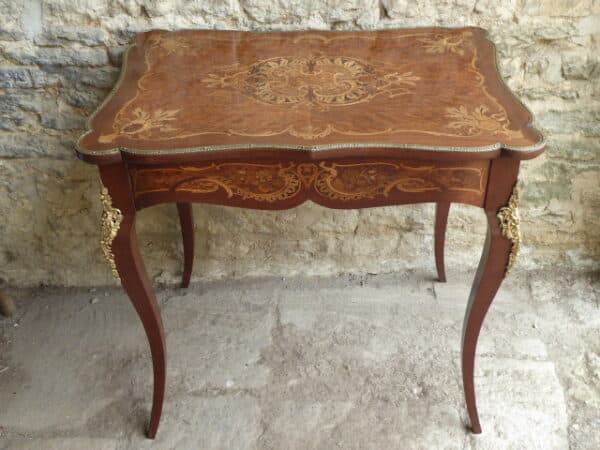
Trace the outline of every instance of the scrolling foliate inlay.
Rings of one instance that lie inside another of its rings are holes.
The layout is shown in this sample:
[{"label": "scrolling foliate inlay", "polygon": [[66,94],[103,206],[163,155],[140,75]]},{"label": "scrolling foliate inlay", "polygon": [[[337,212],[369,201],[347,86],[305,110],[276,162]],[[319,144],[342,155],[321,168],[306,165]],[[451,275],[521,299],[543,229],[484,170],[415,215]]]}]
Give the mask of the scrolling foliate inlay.
[{"label": "scrolling foliate inlay", "polygon": [[521,131],[509,130],[509,121],[505,111],[501,111],[493,114],[486,105],[480,105],[469,111],[465,106],[447,108],[446,115],[451,121],[447,125],[447,127],[455,130],[459,133],[465,135],[476,135],[484,131],[494,134],[502,134],[507,136],[516,137],[521,136]]},{"label": "scrolling foliate inlay", "polygon": [[432,37],[418,39],[419,42],[423,44],[426,53],[435,54],[443,54],[447,52],[454,53],[462,56],[465,52],[464,45],[464,38],[471,35],[467,33],[464,33],[457,36],[447,36],[439,35]]},{"label": "scrolling foliate inlay", "polygon": [[[202,141],[233,137],[248,138],[249,143],[255,139],[291,136],[308,142],[334,135],[347,137],[348,141],[408,134],[433,137],[468,138],[493,135],[500,140],[513,139],[517,141],[525,139],[523,131],[513,129],[506,110],[497,98],[489,92],[479,65],[479,55],[472,31],[446,31],[437,33],[425,31],[391,35],[399,50],[397,59],[368,59],[354,56],[352,47],[371,48],[373,36],[359,34],[327,37],[309,34],[297,37],[299,46],[306,45],[306,52],[281,53],[271,42],[267,33],[251,37],[245,44],[248,56],[232,64],[207,64],[193,65],[177,74],[178,82],[187,89],[183,97],[177,90],[167,91],[173,65],[201,59],[207,48],[218,43],[228,52],[231,43],[226,36],[187,38],[183,34],[158,33],[148,38],[141,49],[146,69],[136,82],[135,95],[116,112],[110,131],[106,130],[99,134],[98,143],[116,145],[130,141],[147,141],[156,142],[196,138]],[[449,64],[461,67],[461,77],[473,95],[461,95],[461,103],[455,104],[456,96],[441,99],[432,85],[442,83],[440,76],[432,76]],[[423,107],[415,108],[422,102],[433,110],[422,117]],[[324,41],[322,46],[306,43]]]},{"label": "scrolling foliate inlay", "polygon": [[278,57],[260,61],[247,66],[228,68],[217,73],[212,73],[202,80],[209,88],[234,89],[260,102],[277,105],[296,105],[301,104],[325,110],[332,106],[346,106],[370,101],[375,95],[386,94],[391,98],[411,92],[410,88],[421,78],[408,71],[402,73],[383,67],[378,67],[357,59],[343,56],[333,57],[320,55],[309,57]]},{"label": "scrolling foliate inlay", "polygon": [[215,163],[204,166],[181,166],[169,168],[138,168],[134,172],[136,196],[152,192],[185,192],[199,194],[208,194],[223,191],[228,198],[236,197],[270,203],[290,199],[304,192],[314,192],[320,196],[333,200],[347,201],[382,198],[387,198],[392,191],[412,193],[459,191],[483,194],[486,175],[483,168],[474,167],[419,165],[382,161],[352,163],[331,163],[327,162],[313,163]]}]

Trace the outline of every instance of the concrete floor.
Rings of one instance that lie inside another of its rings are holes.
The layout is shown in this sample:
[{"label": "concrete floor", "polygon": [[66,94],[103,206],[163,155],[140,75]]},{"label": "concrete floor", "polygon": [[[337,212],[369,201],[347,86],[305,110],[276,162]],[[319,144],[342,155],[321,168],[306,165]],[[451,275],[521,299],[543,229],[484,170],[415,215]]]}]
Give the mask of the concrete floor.
[{"label": "concrete floor", "polygon": [[145,439],[142,432],[148,413],[151,390],[150,359],[142,329],[125,295],[117,288],[77,289],[42,289],[13,292],[20,310],[14,320],[0,319],[0,449],[335,449],[600,449],[600,284],[597,276],[550,273],[513,274],[507,279],[490,312],[481,337],[476,382],[484,434],[475,437],[466,431],[459,363],[460,331],[472,275],[451,273],[447,284],[435,283],[427,272],[360,277],[351,275],[325,279],[267,279],[196,284],[186,291],[171,287],[158,289],[167,333],[169,367],[168,392],[161,426],[155,442]]}]

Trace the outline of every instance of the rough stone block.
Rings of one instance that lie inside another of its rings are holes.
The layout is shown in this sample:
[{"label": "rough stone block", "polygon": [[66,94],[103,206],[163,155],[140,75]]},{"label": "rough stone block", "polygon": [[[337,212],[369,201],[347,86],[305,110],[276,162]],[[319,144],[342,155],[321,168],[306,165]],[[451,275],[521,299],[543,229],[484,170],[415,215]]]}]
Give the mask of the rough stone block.
[{"label": "rough stone block", "polygon": [[15,95],[7,94],[3,94],[5,95],[0,95],[0,114],[7,115],[17,111],[19,104],[19,97]]},{"label": "rough stone block", "polygon": [[21,88],[37,88],[59,84],[60,80],[60,75],[50,74],[36,67],[16,66],[0,66],[0,88],[6,88],[10,89]]},{"label": "rough stone block", "polygon": [[36,37],[33,41],[38,45],[61,45],[68,41],[80,43],[89,46],[94,46],[103,44],[107,42],[109,35],[106,31],[101,28],[97,28],[81,26],[72,26],[59,25],[55,26],[50,26],[46,27],[42,34]]},{"label": "rough stone block", "polygon": [[569,161],[573,164],[578,162],[600,164],[600,141],[600,137],[590,138],[579,138],[568,135],[564,136],[556,135],[552,141],[552,151],[548,154],[548,158],[557,159],[563,159]]},{"label": "rough stone block", "polygon": [[70,88],[63,90],[63,99],[67,104],[76,108],[82,108],[90,112],[98,106],[107,95],[107,90],[101,90],[88,88],[84,90],[76,87],[74,88]]},{"label": "rough stone block", "polygon": [[28,11],[27,4],[28,2],[23,1],[3,0],[0,3],[0,40],[17,40],[26,38],[27,34],[24,26],[23,19]]},{"label": "rough stone block", "polygon": [[[237,0],[207,0],[200,2],[194,2],[176,1],[176,9],[173,8],[173,2],[168,2],[157,0],[151,0],[144,3],[144,12],[151,18],[162,17],[168,15],[176,15],[182,17],[193,15],[206,17],[207,15],[225,18],[238,16],[243,13]],[[263,4],[263,8],[267,10],[266,5]]]},{"label": "rough stone block", "polygon": [[[73,0],[43,0],[44,18],[46,22],[58,25],[78,23],[87,23],[98,17],[105,17],[118,14],[123,11],[123,7],[132,2],[125,0],[77,0],[77,7],[74,7]],[[138,6],[137,14],[140,15],[141,11]]]},{"label": "rough stone block", "polygon": [[80,84],[101,88],[111,88],[116,82],[120,73],[120,69],[110,66],[104,67],[94,68],[90,70],[79,71],[78,75]]},{"label": "rough stone block", "polygon": [[5,45],[2,50],[5,56],[22,64],[34,64],[44,66],[100,66],[108,64],[108,57],[105,48],[94,48],[71,46],[73,47],[36,47],[30,43],[24,45],[11,43]]},{"label": "rough stone block", "polygon": [[42,115],[40,119],[40,124],[44,127],[56,130],[65,130],[84,129],[85,117],[81,112],[76,112],[67,106],[59,104],[59,107],[54,111],[49,111]]},{"label": "rough stone block", "polygon": [[574,24],[578,34],[583,35],[588,34],[597,35],[600,31],[600,11],[596,11],[596,15],[586,15],[580,19]]},{"label": "rough stone block", "polygon": [[28,68],[24,67],[0,67],[0,88],[23,88],[32,87],[33,83]]},{"label": "rough stone block", "polygon": [[600,106],[592,104],[587,109],[567,110],[559,110],[552,108],[545,111],[540,111],[537,115],[538,122],[543,129],[552,133],[579,132],[586,136],[600,136]]},{"label": "rough stone block", "polygon": [[[9,116],[4,114],[0,110],[0,131],[15,131],[19,129],[25,121],[25,116],[22,112],[18,111],[14,112]],[[2,97],[0,97],[0,101],[2,101]]]},{"label": "rough stone block", "polygon": [[553,17],[576,17],[588,15],[592,13],[593,8],[598,8],[594,0],[546,0],[542,1],[536,0],[526,0],[524,6],[524,13],[530,15],[535,15]]},{"label": "rough stone block", "polygon": [[[40,158],[48,157],[58,159],[72,159],[74,156],[73,150],[74,140],[74,136],[63,136],[59,137],[40,133],[33,135],[17,130],[16,132],[10,133],[4,133],[0,142],[0,158]],[[26,217],[19,214],[15,214],[15,220],[27,221]],[[5,199],[4,208],[10,205],[9,199]],[[47,165],[49,164],[46,160],[43,164]]]},{"label": "rough stone block", "polygon": [[600,64],[598,60],[588,59],[585,55],[579,54],[563,55],[562,67],[561,68],[562,74],[565,79],[584,80],[589,80],[593,78],[600,78]]},{"label": "rough stone block", "polygon": [[278,23],[306,25],[312,25],[322,28],[328,24],[344,22],[366,26],[374,26],[379,17],[378,6],[376,0],[345,0],[327,1],[321,0],[310,2],[295,0],[290,2],[273,4],[268,6],[261,0],[242,0],[241,4],[245,12],[254,21],[261,23]]}]

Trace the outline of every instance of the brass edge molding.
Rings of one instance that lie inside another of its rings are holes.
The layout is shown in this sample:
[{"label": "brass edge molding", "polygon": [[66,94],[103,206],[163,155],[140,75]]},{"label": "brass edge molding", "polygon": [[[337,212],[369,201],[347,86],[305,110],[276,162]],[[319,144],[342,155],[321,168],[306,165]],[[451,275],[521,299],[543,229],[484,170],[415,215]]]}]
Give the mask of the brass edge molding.
[{"label": "brass edge molding", "polygon": [[512,248],[509,256],[509,260],[506,268],[505,275],[508,275],[513,267],[520,252],[522,238],[520,228],[520,218],[518,209],[520,197],[520,189],[517,182],[514,187],[510,198],[509,199],[507,206],[500,208],[497,215],[503,236],[512,242]]},{"label": "brass edge molding", "polygon": [[[87,149],[81,145],[83,139],[93,131],[92,122],[95,117],[114,96],[124,80],[127,69],[130,51],[137,45],[137,40],[125,50],[119,78],[106,97],[86,120],[84,132],[80,135],[75,144],[75,148],[80,154],[93,156],[110,155],[125,153],[143,155],[182,154],[223,150],[247,150],[259,148],[276,150],[281,149],[304,151],[322,151],[353,148],[385,148],[408,149],[447,152],[484,152],[502,149],[525,153],[532,152],[542,149],[546,146],[545,137],[539,132],[540,140],[529,146],[510,146],[501,142],[477,147],[415,145],[408,143],[397,144],[393,143],[340,143],[317,145],[254,144],[217,145],[164,149],[141,149],[118,146],[106,149],[96,150]],[[524,104],[517,99],[518,104],[525,109],[530,119],[524,127],[531,128],[534,122],[532,113]],[[473,27],[423,27],[424,30],[432,29],[449,30],[469,29]],[[493,52],[496,71],[499,75],[497,61],[497,52]],[[498,75],[498,78],[505,89],[508,89],[502,77]],[[485,29],[486,35],[486,41],[494,45]],[[515,95],[511,95],[512,99],[516,99]]]},{"label": "brass edge molding", "polygon": [[123,213],[117,208],[113,207],[111,197],[106,187],[102,186],[100,195],[103,208],[101,220],[101,247],[102,251],[114,277],[120,279],[116,266],[114,254],[112,250],[112,244],[118,232],[121,223],[123,219]]},{"label": "brass edge molding", "polygon": [[107,155],[123,153],[142,155],[170,155],[209,152],[223,150],[251,150],[255,149],[268,150],[289,150],[309,152],[313,152],[359,148],[386,148],[402,150],[417,150],[447,152],[476,153],[500,150],[510,150],[524,153],[537,151],[543,149],[546,145],[546,141],[543,136],[540,141],[534,145],[525,147],[514,147],[506,145],[500,142],[480,147],[438,146],[403,143],[339,143],[315,145],[271,144],[246,144],[216,145],[192,147],[160,149],[141,149],[126,147],[119,147],[103,150],[88,150],[77,144],[77,149],[81,154],[94,155]]}]

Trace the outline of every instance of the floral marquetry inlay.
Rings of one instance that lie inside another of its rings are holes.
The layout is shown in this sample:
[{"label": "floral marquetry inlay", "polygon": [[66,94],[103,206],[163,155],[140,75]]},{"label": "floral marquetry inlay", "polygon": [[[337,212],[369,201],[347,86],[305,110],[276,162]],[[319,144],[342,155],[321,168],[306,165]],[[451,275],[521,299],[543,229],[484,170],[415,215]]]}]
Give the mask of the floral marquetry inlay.
[{"label": "floral marquetry inlay", "polygon": [[112,95],[93,118],[92,130],[79,141],[78,148],[93,151],[146,153],[206,151],[257,148],[305,148],[311,150],[333,148],[390,147],[484,151],[504,145],[511,149],[530,148],[541,145],[541,137],[528,126],[528,112],[512,98],[501,81],[495,67],[493,47],[479,28],[457,29],[425,28],[371,32],[281,32],[253,33],[218,31],[153,31],[141,34],[124,59],[123,73]]},{"label": "floral marquetry inlay", "polygon": [[228,198],[250,199],[260,202],[272,203],[291,199],[303,193],[308,198],[322,197],[332,200],[350,201],[385,198],[394,192],[417,194],[452,191],[482,195],[485,189],[486,173],[485,166],[465,166],[422,164],[411,162],[370,161],[366,162],[274,163],[258,163],[234,162],[214,163],[202,166],[180,166],[169,168],[139,168],[134,171],[136,196],[154,192],[183,192],[199,194],[212,194],[220,192]]},{"label": "floral marquetry inlay", "polygon": [[123,121],[120,127],[113,133],[108,135],[104,135],[99,138],[99,142],[110,142],[120,136],[141,136],[146,133],[156,131],[167,134],[177,131],[177,127],[173,123],[176,119],[176,115],[181,110],[177,109],[164,111],[160,109],[155,110],[151,112],[145,111],[140,108],[136,108],[127,122]]},{"label": "floral marquetry inlay", "polygon": [[464,55],[465,51],[464,44],[464,37],[468,38],[472,36],[472,33],[467,32],[457,35],[443,36],[445,35],[436,35],[432,37],[428,37],[419,39],[419,42],[423,44],[426,53],[437,54],[442,54],[448,52],[460,55]]},{"label": "floral marquetry inlay", "polygon": [[342,56],[334,57],[320,56],[310,57],[278,57],[266,60],[247,66],[228,68],[219,72],[210,74],[203,81],[209,88],[226,89],[234,89],[261,102],[277,105],[296,105],[300,104],[325,109],[331,106],[346,106],[368,101],[377,95],[387,94],[390,98],[411,92],[410,88],[421,78],[408,71],[400,73],[382,65],[378,67],[353,58]]},{"label": "floral marquetry inlay", "polygon": [[501,111],[493,114],[486,105],[480,105],[468,111],[465,106],[447,108],[446,115],[450,120],[447,125],[447,127],[465,135],[477,135],[483,132],[488,132],[497,135],[503,135],[513,137],[520,137],[520,132],[509,129],[509,121],[505,111]]}]

